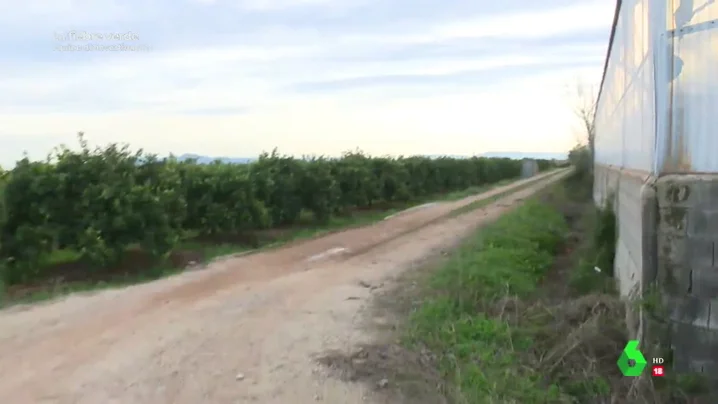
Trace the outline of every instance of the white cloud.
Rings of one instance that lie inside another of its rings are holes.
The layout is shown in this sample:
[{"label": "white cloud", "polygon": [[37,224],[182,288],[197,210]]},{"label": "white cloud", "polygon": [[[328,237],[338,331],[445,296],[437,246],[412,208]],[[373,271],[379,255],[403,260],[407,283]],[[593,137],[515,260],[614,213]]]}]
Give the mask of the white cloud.
[{"label": "white cloud", "polygon": [[271,11],[284,10],[294,8],[299,8],[309,6],[340,7],[346,7],[361,4],[360,0],[349,1],[343,0],[271,0],[239,0],[238,3],[242,8],[253,10]]},{"label": "white cloud", "polygon": [[[2,0],[8,8],[0,23],[10,22],[28,38],[48,38],[41,46],[50,46],[54,17],[67,27],[101,26],[134,27],[170,6],[177,15],[198,15],[196,20],[181,21],[180,25],[197,30],[148,52],[114,52],[90,54],[53,54],[35,47],[0,67],[0,140],[5,146],[0,152],[0,164],[5,166],[20,156],[23,149],[40,158],[60,141],[73,143],[76,132],[83,129],[92,143],[119,141],[160,153],[183,152],[238,156],[253,155],[276,146],[289,153],[338,153],[356,146],[376,154],[449,153],[481,152],[491,150],[564,150],[572,142],[570,109],[566,105],[563,92],[567,78],[578,75],[599,76],[605,44],[557,43],[524,52],[491,47],[491,37],[520,41],[606,28],[606,37],[613,6],[593,1],[546,12],[471,16],[459,20],[414,22],[410,25],[385,26],[376,31],[338,30],[330,36],[321,30],[321,18],[331,19],[335,10],[346,10],[369,0],[333,2],[326,0],[251,0],[242,2],[194,0],[183,3],[63,0],[49,3],[33,0],[15,4]],[[290,90],[300,83],[394,76],[423,76],[434,80],[432,86],[405,86],[401,89],[380,85],[346,91],[299,93]],[[393,58],[393,49],[420,44],[453,46],[451,41],[468,38],[485,42],[490,52],[461,54],[439,58],[420,52]],[[236,27],[237,31],[218,34],[225,26],[213,27],[212,10],[251,19],[234,8],[220,8],[230,4],[262,12],[267,23]],[[442,82],[442,76],[471,71],[500,72],[509,67],[526,67],[525,72],[492,83],[458,85]],[[292,10],[310,10],[325,9],[327,16],[317,19],[317,30],[273,22],[296,16]],[[143,37],[154,38],[151,25],[141,25]],[[543,63],[557,64],[555,71],[541,69]],[[358,54],[374,55],[364,60],[351,59]]]},{"label": "white cloud", "polygon": [[389,43],[412,44],[431,43],[440,40],[460,39],[511,38],[537,38],[601,28],[610,27],[610,18],[614,12],[615,4],[602,0],[592,0],[577,3],[573,6],[547,10],[540,12],[516,12],[493,15],[484,15],[455,21],[434,23],[414,32],[402,33],[390,36],[369,33],[350,35],[345,37],[346,42],[371,43]]},{"label": "white cloud", "polygon": [[129,21],[137,17],[137,8],[118,0],[24,0],[20,2],[7,0],[0,0],[0,21],[4,29],[12,28],[17,29],[22,29],[29,26],[36,28],[39,32],[47,31],[48,38],[52,35],[51,27],[62,26],[100,25],[120,21]]},{"label": "white cloud", "polygon": [[580,3],[573,6],[540,12],[526,13],[515,13],[475,19],[448,24],[437,29],[435,34],[443,38],[466,38],[491,37],[514,38],[529,38],[544,37],[595,28],[601,28],[606,26],[606,20],[596,17],[610,15],[613,11],[616,4],[603,0]]}]

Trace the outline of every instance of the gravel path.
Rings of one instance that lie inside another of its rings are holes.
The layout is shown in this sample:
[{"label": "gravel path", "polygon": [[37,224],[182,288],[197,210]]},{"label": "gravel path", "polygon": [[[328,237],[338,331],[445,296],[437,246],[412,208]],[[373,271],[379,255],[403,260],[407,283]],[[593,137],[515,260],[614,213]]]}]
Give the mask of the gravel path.
[{"label": "gravel path", "polygon": [[202,271],[193,271],[143,285],[72,296],[41,304],[13,307],[0,312],[0,402],[18,404],[28,403],[137,404],[257,403],[296,404],[323,402],[335,404],[372,403],[374,393],[361,384],[344,383],[328,374],[313,358],[330,349],[348,350],[357,343],[369,342],[370,334],[360,327],[359,315],[383,282],[499,215],[564,173],[509,195],[488,206],[452,219],[446,217],[449,212],[475,201],[500,194],[526,182],[519,182],[458,201],[438,203],[405,213],[366,227],[353,229],[249,255],[216,261]]}]

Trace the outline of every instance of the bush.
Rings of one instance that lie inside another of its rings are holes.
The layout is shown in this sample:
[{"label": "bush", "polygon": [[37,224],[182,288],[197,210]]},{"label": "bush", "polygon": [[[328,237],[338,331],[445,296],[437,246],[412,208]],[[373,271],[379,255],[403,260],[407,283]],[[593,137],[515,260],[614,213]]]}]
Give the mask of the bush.
[{"label": "bush", "polygon": [[582,181],[592,180],[593,172],[593,162],[589,148],[586,146],[578,145],[569,152],[569,161],[574,167],[574,176]]},{"label": "bush", "polygon": [[41,163],[22,159],[0,182],[0,259],[7,267],[2,279],[11,284],[37,278],[50,254],[57,249],[66,249],[78,252],[81,258],[99,267],[115,263],[130,246],[138,246],[159,258],[166,257],[178,244],[182,236],[189,233],[207,236],[238,233],[298,223],[303,211],[311,212],[317,222],[327,222],[333,215],[357,209],[371,208],[387,203],[405,203],[434,195],[519,177],[522,165],[519,160],[479,158],[459,159],[443,157],[375,158],[359,152],[348,153],[337,159],[322,158],[300,159],[281,155],[276,151],[262,154],[256,162],[248,164],[227,164],[218,162],[208,165],[164,159],[114,144],[91,150],[80,135],[81,150],[77,152],[62,147]]}]

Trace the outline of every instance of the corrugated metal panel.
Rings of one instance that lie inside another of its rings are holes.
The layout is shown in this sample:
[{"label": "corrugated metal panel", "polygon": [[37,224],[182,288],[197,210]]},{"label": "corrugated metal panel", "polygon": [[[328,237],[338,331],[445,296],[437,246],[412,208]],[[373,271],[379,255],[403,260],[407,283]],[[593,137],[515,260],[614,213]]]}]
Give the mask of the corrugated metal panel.
[{"label": "corrugated metal panel", "polygon": [[718,88],[718,3],[711,1],[668,0],[666,30],[661,37],[665,47],[665,53],[668,64],[664,77],[668,84],[668,104],[669,112],[665,131],[659,132],[661,140],[658,145],[659,157],[657,165],[661,173],[718,172]]},{"label": "corrugated metal panel", "polygon": [[615,116],[617,114],[616,107],[621,96],[621,88],[618,82],[622,81],[622,71],[620,66],[616,61],[620,56],[623,32],[618,25],[620,4],[619,0],[612,30],[602,83],[598,98],[595,120],[596,137],[595,142],[595,159],[599,163],[617,166],[622,165],[621,152],[623,140],[622,121]]},{"label": "corrugated metal panel", "polygon": [[655,106],[654,75],[652,55],[653,37],[651,29],[650,0],[625,0],[619,3],[620,10],[612,36],[612,40],[596,113],[596,162],[648,172],[653,171],[655,142]]}]

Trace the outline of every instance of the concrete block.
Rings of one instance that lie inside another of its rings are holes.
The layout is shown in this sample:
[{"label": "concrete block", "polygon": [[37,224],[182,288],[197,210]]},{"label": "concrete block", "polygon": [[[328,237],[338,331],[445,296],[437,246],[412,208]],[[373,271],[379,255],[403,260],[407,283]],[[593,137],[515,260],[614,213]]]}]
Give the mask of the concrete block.
[{"label": "concrete block", "polygon": [[677,234],[685,234],[688,224],[688,209],[684,208],[672,207],[664,208],[659,208],[659,231],[664,233]]},{"label": "concrete block", "polygon": [[666,176],[656,180],[656,186],[658,193],[658,203],[660,207],[665,207],[669,206],[678,207],[692,207],[701,201],[700,193],[695,191],[694,187],[694,183],[686,179],[685,176]]},{"label": "concrete block", "polygon": [[710,313],[709,317],[708,328],[714,330],[718,330],[718,299],[711,299],[710,304]]},{"label": "concrete block", "polygon": [[698,268],[691,270],[691,285],[692,283],[691,293],[698,298],[710,299],[718,297],[718,269],[710,267],[705,267],[703,268]]},{"label": "concrete block", "polygon": [[685,324],[704,328],[708,328],[709,324],[710,308],[710,300],[700,298],[693,296],[678,297],[670,298],[668,307],[670,320],[680,324]]},{"label": "concrete block", "polygon": [[674,351],[673,357],[674,367],[679,371],[689,372],[694,371],[703,372],[715,369],[716,365],[715,358],[718,358],[718,332],[715,331],[686,324],[674,324],[672,336],[672,344]]},{"label": "concrete block", "polygon": [[718,364],[714,360],[706,359],[692,359],[689,363],[689,367],[690,371],[698,373],[705,373],[714,376],[718,370]]},{"label": "concrete block", "polygon": [[703,195],[704,201],[714,201],[712,202],[718,201],[718,179],[704,182],[704,188]]},{"label": "concrete block", "polygon": [[682,296],[690,292],[692,283],[691,274],[691,269],[688,264],[687,239],[678,235],[662,232],[657,241],[657,273],[655,278],[658,280],[665,292],[675,296]]},{"label": "concrete block", "polygon": [[688,214],[688,219],[687,234],[691,237],[704,237],[710,239],[718,233],[718,209],[693,209]]},{"label": "concrete block", "polygon": [[684,372],[691,372],[692,365],[691,360],[688,353],[684,352],[686,347],[679,345],[673,346],[673,355],[672,366],[674,371],[683,373]]},{"label": "concrete block", "polygon": [[687,251],[687,256],[683,258],[683,262],[687,261],[690,267],[694,269],[700,267],[712,267],[715,265],[714,256],[714,241],[703,239],[688,239],[682,243]]},{"label": "concrete block", "polygon": [[657,279],[663,290],[663,292],[668,294],[671,296],[683,296],[691,292],[693,285],[692,274],[690,268],[678,265],[672,265],[664,260],[659,260]]},{"label": "concrete block", "polygon": [[679,235],[667,235],[664,233],[662,237],[658,240],[659,255],[661,259],[668,262],[672,265],[678,265],[687,262],[688,252],[688,239]]}]

